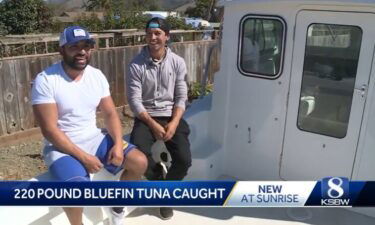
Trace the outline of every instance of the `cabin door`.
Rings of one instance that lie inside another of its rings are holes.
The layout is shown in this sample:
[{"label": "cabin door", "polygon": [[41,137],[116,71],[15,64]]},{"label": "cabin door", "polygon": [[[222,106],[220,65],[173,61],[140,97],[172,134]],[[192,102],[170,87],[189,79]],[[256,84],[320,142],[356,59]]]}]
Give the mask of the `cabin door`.
[{"label": "cabin door", "polygon": [[297,14],[294,42],[292,67],[283,150],[281,161],[280,174],[282,178],[289,180],[316,180],[328,176],[342,176],[351,178],[358,143],[371,69],[375,38],[375,15],[362,13],[311,11],[302,11]]}]

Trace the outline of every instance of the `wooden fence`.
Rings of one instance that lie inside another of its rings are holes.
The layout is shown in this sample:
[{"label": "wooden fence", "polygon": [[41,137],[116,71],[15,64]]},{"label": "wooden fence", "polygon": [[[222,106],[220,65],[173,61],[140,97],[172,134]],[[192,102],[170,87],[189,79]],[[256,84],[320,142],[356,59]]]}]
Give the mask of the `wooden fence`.
[{"label": "wooden fence", "polygon": [[[37,55],[28,57],[0,60],[0,136],[8,135],[17,132],[29,129],[37,126],[33,114],[31,104],[30,93],[33,80],[37,74],[50,65],[60,60],[59,54],[49,54],[47,55]],[[125,85],[126,67],[137,53],[141,50],[142,46],[130,46],[128,47],[118,47],[106,49],[101,49],[94,52],[90,64],[102,70],[107,77],[110,87],[112,96],[116,106],[122,106],[127,104],[125,93]],[[217,43],[214,41],[195,41],[191,42],[175,43],[171,45],[172,50],[185,59],[187,65],[189,82],[200,81],[204,73],[205,66],[210,48]],[[219,49],[215,48],[210,61],[209,78],[211,81],[214,73],[219,69]]]},{"label": "wooden fence", "polygon": [[[27,35],[14,35],[0,36],[0,59],[5,59],[17,56],[26,56],[43,54],[54,53],[58,53],[59,43],[59,34],[31,34]],[[145,44],[145,32],[134,29],[124,29],[122,30],[110,30],[98,32],[91,32],[91,37],[98,43],[94,46],[98,49],[117,47],[133,46]],[[172,30],[170,33],[170,40],[174,42],[194,41],[205,40],[214,40],[218,38],[219,32],[218,30]]]}]

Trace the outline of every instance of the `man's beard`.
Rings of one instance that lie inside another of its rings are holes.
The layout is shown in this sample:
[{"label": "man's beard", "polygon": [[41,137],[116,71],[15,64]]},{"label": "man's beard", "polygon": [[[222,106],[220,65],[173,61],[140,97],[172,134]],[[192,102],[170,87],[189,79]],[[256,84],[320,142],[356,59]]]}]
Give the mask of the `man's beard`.
[{"label": "man's beard", "polygon": [[88,56],[85,57],[86,61],[86,63],[84,65],[77,62],[78,60],[74,58],[80,55],[73,56],[75,57],[70,57],[66,55],[63,55],[64,63],[65,63],[70,67],[75,70],[81,71],[85,69],[86,68],[90,61],[90,57]]}]

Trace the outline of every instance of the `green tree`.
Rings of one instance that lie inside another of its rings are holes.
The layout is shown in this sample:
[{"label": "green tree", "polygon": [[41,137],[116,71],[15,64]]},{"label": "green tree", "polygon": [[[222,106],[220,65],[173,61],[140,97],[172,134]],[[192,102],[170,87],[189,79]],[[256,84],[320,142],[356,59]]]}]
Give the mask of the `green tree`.
[{"label": "green tree", "polygon": [[140,4],[144,6],[144,10],[153,11],[157,11],[161,10],[161,9],[155,0],[138,0],[140,1],[136,1]]},{"label": "green tree", "polygon": [[134,29],[132,28],[140,29],[144,29],[146,22],[150,19],[147,16],[138,14],[139,15],[131,14],[130,15],[122,17],[121,16],[120,24],[119,22],[120,26],[119,28],[126,29]]},{"label": "green tree", "polygon": [[43,31],[49,27],[51,23],[51,19],[50,19],[52,15],[50,9],[48,8],[43,0],[3,0],[0,4],[0,21],[10,34],[22,34],[35,32],[39,32]]},{"label": "green tree", "polygon": [[107,11],[111,9],[113,5],[111,4],[113,4],[112,0],[88,0],[85,6],[86,10],[91,11],[96,11],[98,10]]},{"label": "green tree", "polygon": [[53,16],[52,9],[46,5],[44,1],[36,0],[37,4],[37,15],[36,20],[38,21],[37,24],[37,29],[39,32],[43,32],[50,31],[50,27],[51,27],[53,23],[52,20],[52,14]]},{"label": "green tree", "polygon": [[0,36],[3,35],[4,35],[8,34],[8,30],[4,23],[3,24],[0,20]]},{"label": "green tree", "polygon": [[86,10],[91,11],[100,10],[98,11],[103,11],[107,12],[114,11],[115,13],[121,10],[133,11],[137,11],[152,10],[150,11],[160,10],[160,8],[156,0],[103,0],[88,0],[84,7]]},{"label": "green tree", "polygon": [[161,9],[157,3],[157,1],[155,0],[128,0],[123,3],[125,3],[124,6],[125,6],[127,10],[136,11],[157,11]]},{"label": "green tree", "polygon": [[216,4],[216,0],[195,0],[195,7],[190,7],[184,12],[190,17],[197,17],[205,19],[210,21],[211,20],[211,16],[213,12],[214,8]]},{"label": "green tree", "polygon": [[106,14],[104,19],[104,23],[103,25],[104,29],[119,29],[117,23],[118,25],[118,20],[116,19],[117,17],[113,14],[115,13],[109,13],[111,14]]},{"label": "green tree", "polygon": [[184,20],[183,18],[174,17],[172,16],[168,16],[166,19],[166,20],[170,25],[172,30],[181,29],[185,30],[192,29],[194,28],[190,25],[187,25]]},{"label": "green tree", "polygon": [[82,17],[77,20],[75,24],[79,25],[80,26],[84,27],[91,31],[99,31],[103,30],[103,24],[100,20],[95,14],[91,14],[91,15],[87,17],[85,16]]}]

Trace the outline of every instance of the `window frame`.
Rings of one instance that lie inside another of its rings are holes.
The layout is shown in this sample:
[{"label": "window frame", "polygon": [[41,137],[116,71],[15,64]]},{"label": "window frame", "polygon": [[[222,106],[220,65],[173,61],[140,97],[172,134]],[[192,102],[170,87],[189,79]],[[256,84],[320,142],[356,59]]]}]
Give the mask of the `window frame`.
[{"label": "window frame", "polygon": [[[275,15],[263,15],[251,14],[247,14],[241,18],[239,25],[238,45],[237,54],[237,66],[238,70],[242,75],[250,77],[254,77],[266,79],[271,80],[277,79],[282,75],[284,66],[284,57],[285,53],[286,39],[287,25],[285,21],[282,17]],[[246,72],[242,67],[241,61],[242,57],[242,48],[243,36],[244,26],[245,22],[250,19],[262,19],[275,20],[281,22],[282,26],[282,35],[280,59],[280,64],[278,73],[274,75],[270,75],[259,73],[254,73]]]},{"label": "window frame", "polygon": [[[357,80],[358,70],[358,66],[361,54],[361,50],[363,42],[363,35],[364,33],[362,28],[360,25],[342,24],[323,23],[319,22],[312,22],[306,27],[304,53],[302,72],[304,72],[305,67],[307,43],[308,35],[308,29],[313,25],[317,24],[330,25],[341,26],[345,26],[358,27],[361,32],[361,42],[359,46],[358,53],[357,65],[356,72],[356,76],[354,81],[353,90],[353,94],[354,96],[355,88],[355,83]],[[299,93],[299,101],[297,115],[296,121],[296,125],[297,129],[303,132],[305,132],[324,136],[338,139],[342,139],[346,138],[348,132],[350,120],[350,116],[352,109],[350,109],[349,116],[346,129],[345,135],[342,137],[340,136],[336,136],[329,134],[304,129],[299,126],[298,121],[300,113],[301,96],[303,85],[302,86],[304,77],[302,73],[301,85]],[[352,97],[351,106],[352,107],[353,105],[353,99]],[[347,48],[350,47],[349,45]]]}]

